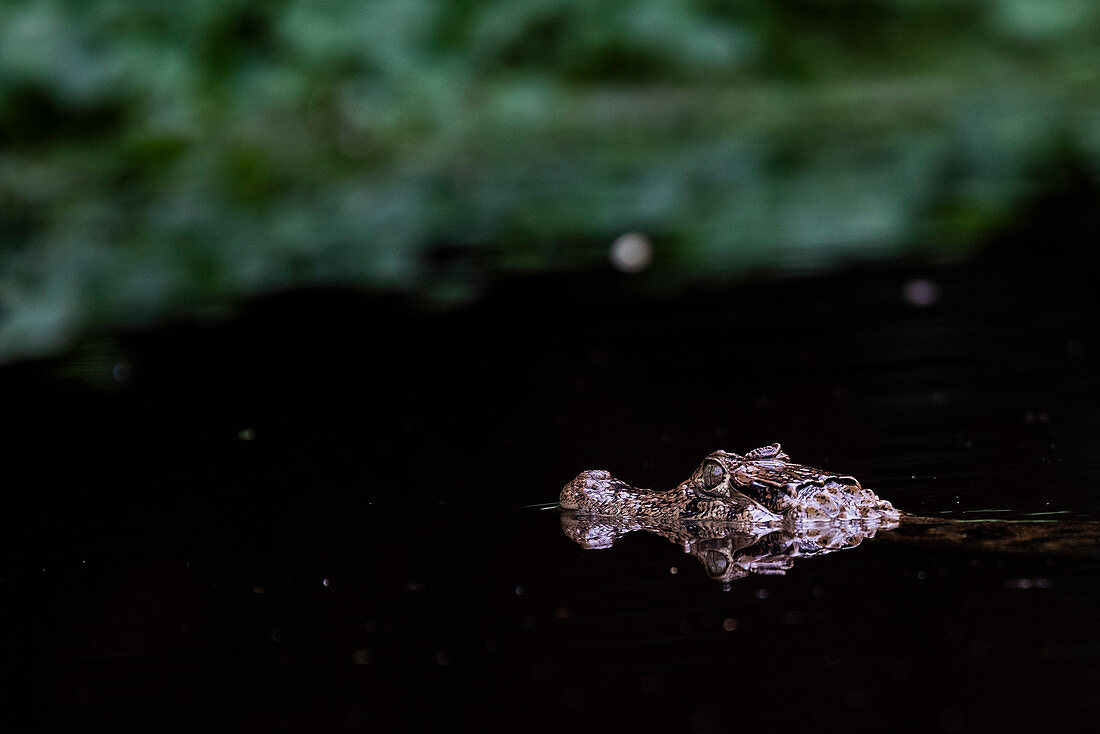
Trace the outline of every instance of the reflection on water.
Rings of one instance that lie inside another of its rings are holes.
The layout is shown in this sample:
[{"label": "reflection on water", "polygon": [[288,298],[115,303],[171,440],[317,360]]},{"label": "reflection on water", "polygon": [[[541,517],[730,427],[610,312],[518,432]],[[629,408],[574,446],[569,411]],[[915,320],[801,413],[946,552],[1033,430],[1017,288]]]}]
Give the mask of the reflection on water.
[{"label": "reflection on water", "polygon": [[735,524],[714,520],[659,520],[651,518],[622,518],[584,515],[566,511],[561,514],[561,526],[565,535],[587,550],[608,549],[630,532],[643,531],[665,538],[699,561],[712,579],[726,583],[754,574],[783,575],[799,558],[821,555],[852,548],[881,531],[898,531],[881,536],[892,543],[962,549],[974,552],[1045,554],[1088,557],[1100,555],[1100,523],[1089,521],[1042,521],[948,520],[905,515],[900,530],[898,521],[888,520],[788,526]]},{"label": "reflection on water", "polygon": [[561,522],[564,534],[587,550],[607,549],[630,532],[645,531],[667,539],[683,548],[684,553],[694,556],[703,566],[712,579],[726,583],[754,574],[782,575],[791,568],[797,558],[821,555],[856,547],[866,538],[874,537],[877,531],[897,528],[897,521],[886,519],[870,521],[785,527],[764,524],[756,525],[742,525],[713,520],[661,521],[650,518],[632,518],[596,517],[563,512]]}]

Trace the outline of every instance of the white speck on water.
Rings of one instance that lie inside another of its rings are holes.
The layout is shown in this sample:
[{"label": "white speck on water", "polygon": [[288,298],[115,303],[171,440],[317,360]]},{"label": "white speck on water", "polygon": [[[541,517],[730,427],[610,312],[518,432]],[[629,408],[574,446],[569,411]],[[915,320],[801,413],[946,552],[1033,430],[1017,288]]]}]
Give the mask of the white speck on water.
[{"label": "white speck on water", "polygon": [[635,232],[630,232],[620,236],[613,241],[610,250],[610,259],[613,266],[619,271],[632,274],[641,272],[647,268],[652,260],[653,250],[652,243],[645,235]]},{"label": "white speck on water", "polygon": [[927,577],[927,572],[922,570],[917,573],[917,578],[920,580],[925,580]]},{"label": "white speck on water", "polygon": [[330,587],[331,583],[330,579],[326,578],[325,577],[322,581],[322,585],[325,587]]},{"label": "white speck on water", "polygon": [[677,575],[678,573],[678,567],[674,566],[673,566],[669,568],[669,573],[672,575]]},{"label": "white speck on water", "polygon": [[525,587],[521,586],[516,586],[514,590],[514,593],[518,596],[520,596],[524,595],[525,591]]},{"label": "white speck on water", "polygon": [[115,381],[121,383],[129,379],[132,373],[132,369],[130,363],[124,360],[116,363],[112,369],[112,375]]},{"label": "white speck on water", "polygon": [[920,307],[925,307],[933,305],[939,301],[941,292],[939,285],[932,281],[927,279],[916,279],[907,283],[904,288],[903,293],[904,300],[911,306]]}]

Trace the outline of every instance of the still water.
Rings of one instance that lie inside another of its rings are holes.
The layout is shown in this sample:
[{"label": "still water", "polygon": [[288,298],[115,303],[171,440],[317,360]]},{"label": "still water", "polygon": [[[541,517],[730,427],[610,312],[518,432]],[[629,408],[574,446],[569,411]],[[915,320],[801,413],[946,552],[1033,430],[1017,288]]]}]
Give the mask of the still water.
[{"label": "still water", "polygon": [[[497,289],[484,303],[446,312],[332,292],[293,294],[244,309],[225,326],[181,325],[112,338],[68,359],[4,368],[0,388],[9,413],[0,566],[0,724],[6,732],[93,729],[280,731],[745,731],[764,727],[840,731],[1092,731],[1100,721],[1100,554],[1091,523],[1100,509],[1100,389],[1095,295],[1058,287],[1022,289],[1023,273],[980,265],[931,271],[858,273],[723,289],[712,286],[646,293],[593,279],[562,278]],[[935,520],[843,540],[713,534],[703,539],[579,526],[552,505],[561,486],[582,469],[604,468],[639,486],[672,487],[717,447],[740,452],[775,440],[807,464],[852,474],[903,510]]]}]

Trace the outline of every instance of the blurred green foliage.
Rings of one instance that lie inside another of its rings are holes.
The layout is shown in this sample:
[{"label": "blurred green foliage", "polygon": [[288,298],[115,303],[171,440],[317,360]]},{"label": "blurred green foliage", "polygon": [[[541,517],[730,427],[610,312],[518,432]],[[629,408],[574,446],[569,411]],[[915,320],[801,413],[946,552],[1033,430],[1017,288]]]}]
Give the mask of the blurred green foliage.
[{"label": "blurred green foliage", "polygon": [[1100,163],[1100,4],[1092,0],[460,0],[266,0],[8,0],[0,5],[0,357],[57,350],[92,325],[132,323],[209,308],[270,289],[315,283],[412,290],[443,298],[471,296],[489,279],[520,271],[604,266],[609,242],[622,231],[642,230],[656,242],[655,271],[730,277],[765,268],[804,269],[913,252],[953,258],[1012,222],[1019,204],[1049,185],[1050,171],[1070,158],[1090,172]]}]

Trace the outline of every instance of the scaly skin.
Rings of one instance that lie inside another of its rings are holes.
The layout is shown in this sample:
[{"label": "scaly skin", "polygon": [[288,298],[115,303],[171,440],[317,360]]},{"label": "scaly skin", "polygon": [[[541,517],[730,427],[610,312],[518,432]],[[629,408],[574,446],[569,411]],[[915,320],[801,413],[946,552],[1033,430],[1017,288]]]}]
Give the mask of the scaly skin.
[{"label": "scaly skin", "polygon": [[772,444],[741,455],[719,450],[707,456],[690,478],[667,492],[635,488],[602,470],[584,471],[564,487],[560,495],[560,508],[587,515],[626,518],[651,518],[661,520],[718,520],[748,524],[771,523],[805,523],[847,521],[869,521],[881,524],[898,522],[900,514],[891,504],[861,486],[856,479],[792,463],[779,444]]}]

